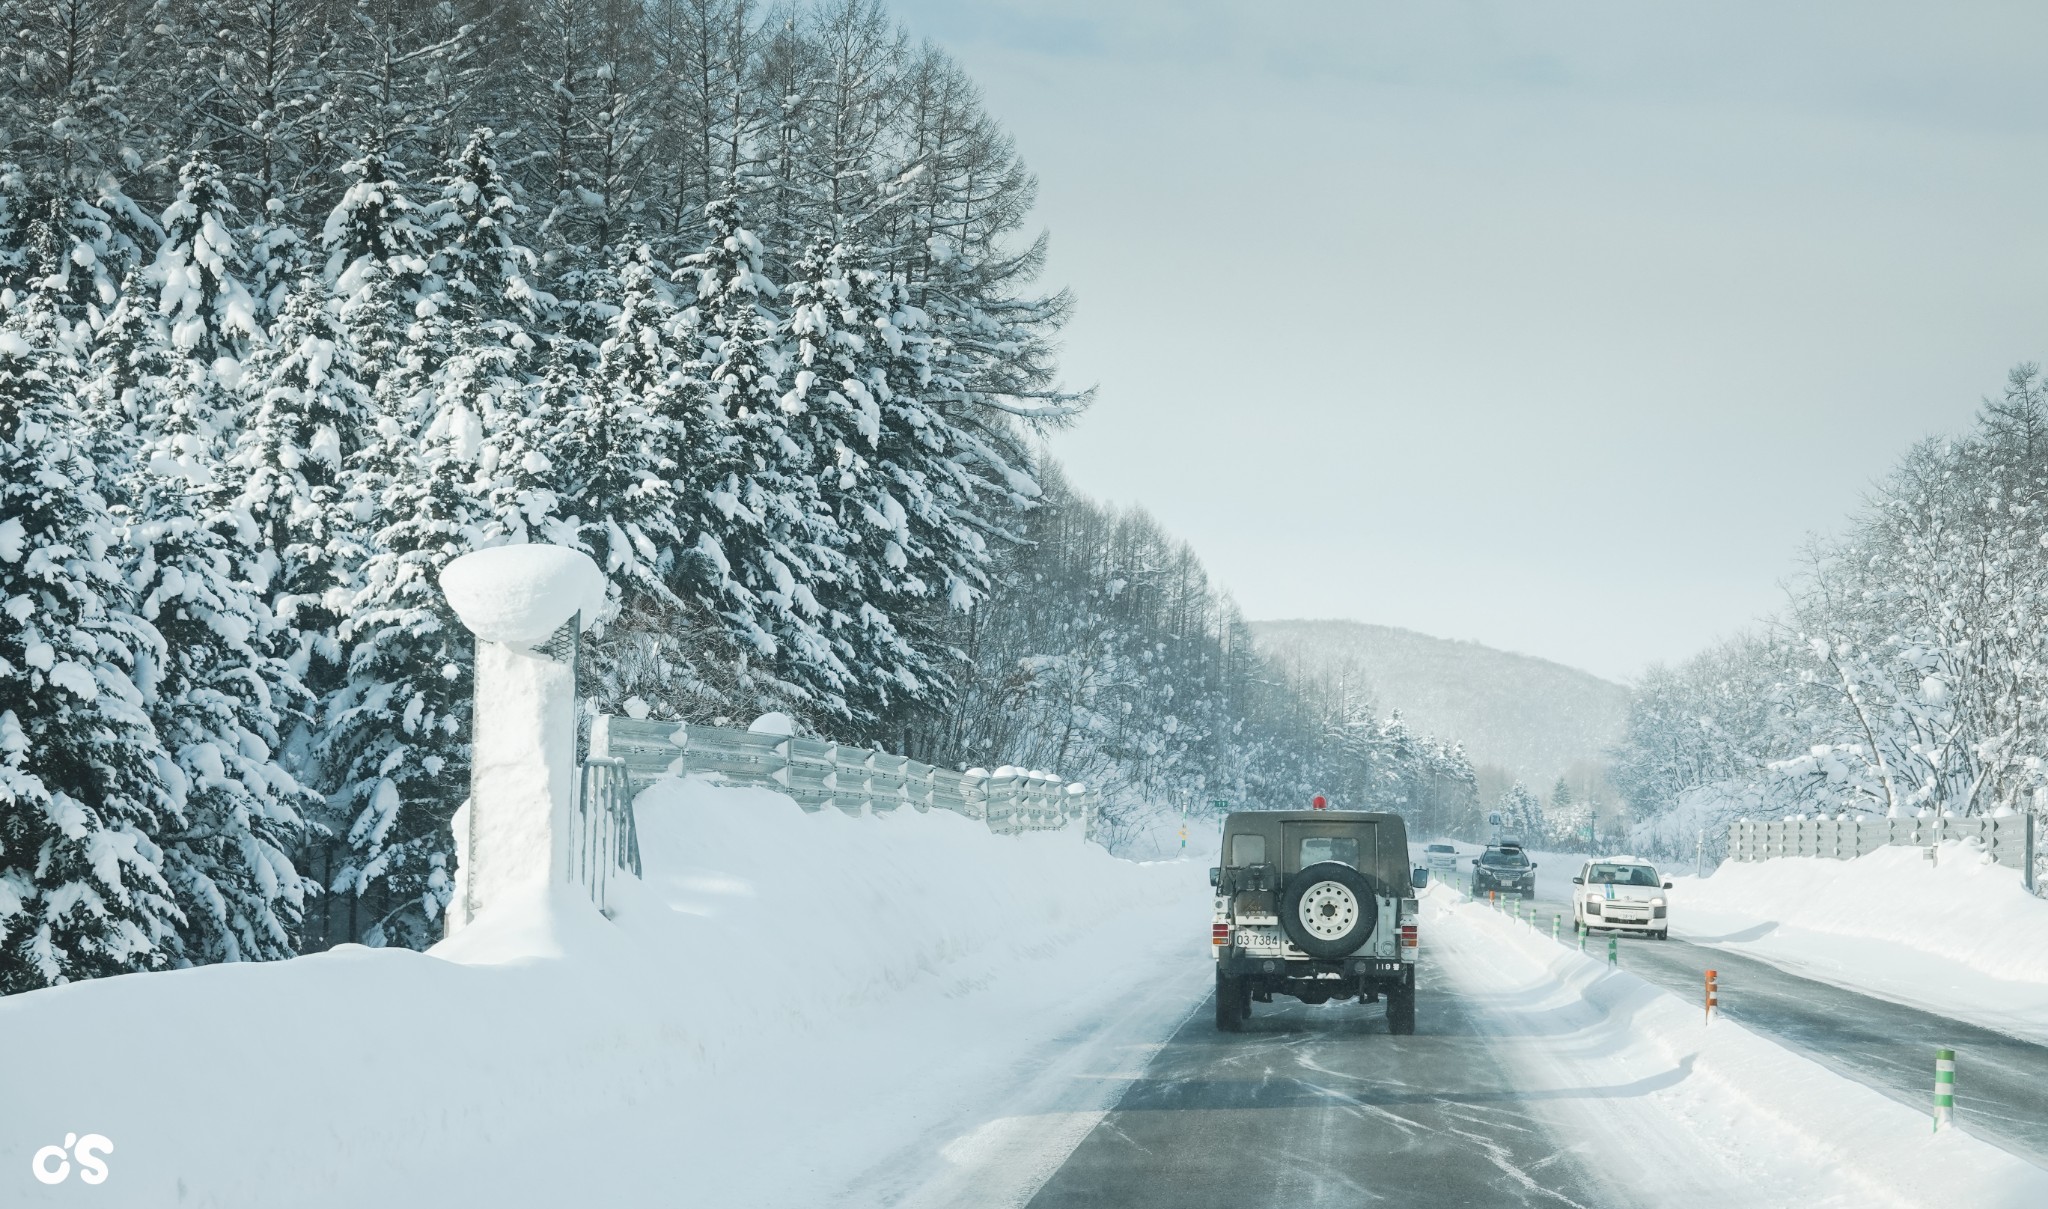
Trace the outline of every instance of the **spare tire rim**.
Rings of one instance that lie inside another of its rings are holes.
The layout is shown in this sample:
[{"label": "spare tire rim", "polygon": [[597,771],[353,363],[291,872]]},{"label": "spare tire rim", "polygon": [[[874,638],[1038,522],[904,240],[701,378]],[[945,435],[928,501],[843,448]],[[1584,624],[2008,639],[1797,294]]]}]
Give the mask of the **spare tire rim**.
[{"label": "spare tire rim", "polygon": [[1305,930],[1319,940],[1334,941],[1342,939],[1352,931],[1358,921],[1360,912],[1358,900],[1350,888],[1337,881],[1322,881],[1311,887],[1302,895],[1298,909],[1298,916]]}]

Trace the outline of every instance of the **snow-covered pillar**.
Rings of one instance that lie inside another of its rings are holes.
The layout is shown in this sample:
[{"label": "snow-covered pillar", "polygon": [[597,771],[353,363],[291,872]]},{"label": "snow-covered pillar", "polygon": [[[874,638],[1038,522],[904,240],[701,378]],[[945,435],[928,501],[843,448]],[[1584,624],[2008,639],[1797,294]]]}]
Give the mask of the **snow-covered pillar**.
[{"label": "snow-covered pillar", "polygon": [[488,906],[568,878],[577,777],[574,646],[576,633],[593,621],[604,604],[606,581],[594,562],[580,551],[549,545],[532,544],[489,548],[459,557],[442,570],[441,585],[453,609],[477,638],[470,799],[454,822],[458,859],[455,902],[449,908],[448,931],[455,932]]}]

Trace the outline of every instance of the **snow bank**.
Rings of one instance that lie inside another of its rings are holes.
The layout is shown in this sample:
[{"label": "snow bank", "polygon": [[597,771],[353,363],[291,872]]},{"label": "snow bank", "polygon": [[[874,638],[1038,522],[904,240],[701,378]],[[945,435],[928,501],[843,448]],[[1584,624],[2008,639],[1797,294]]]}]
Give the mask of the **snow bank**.
[{"label": "snow bank", "polygon": [[1637,1206],[1909,1206],[2019,1209],[2048,1204],[2048,1173],[1958,1129],[1931,1134],[1929,1118],[1721,1018],[1704,1024],[1701,1007],[1549,939],[1547,934],[1460,896],[1433,889],[1425,894],[1424,955],[1470,1005],[1534,1097],[1550,1102],[1554,1135],[1569,1140],[1614,1191],[1613,1203]]},{"label": "snow bank", "polygon": [[[89,1197],[98,1206],[623,1205],[690,1203],[760,1206],[846,1203],[843,1191],[889,1154],[921,1155],[985,1125],[975,1106],[1069,1033],[1150,993],[1170,968],[1205,975],[1208,890],[1202,862],[1142,865],[1116,860],[1067,831],[1004,837],[947,812],[854,819],[832,810],[808,815],[777,793],[667,781],[641,795],[638,810],[647,882],[623,886],[616,922],[604,920],[570,887],[502,902],[429,954],[347,947],[277,965],[222,966],[85,983],[0,1000],[0,1153],[5,1204],[56,1204],[74,1188],[33,1184],[21,1169],[36,1148],[91,1131],[112,1139],[111,1177]],[[1199,1000],[1200,984],[1176,975],[1177,1013]]]},{"label": "snow bank", "polygon": [[1890,847],[1851,861],[1792,857],[1752,863],[1727,862],[1708,878],[1673,878],[1673,935],[1757,957],[1812,978],[1913,1005],[2048,1044],[2048,902],[2026,893],[2019,872],[1996,864],[1974,844],[1942,844],[1937,861],[1929,862],[1920,848]]}]

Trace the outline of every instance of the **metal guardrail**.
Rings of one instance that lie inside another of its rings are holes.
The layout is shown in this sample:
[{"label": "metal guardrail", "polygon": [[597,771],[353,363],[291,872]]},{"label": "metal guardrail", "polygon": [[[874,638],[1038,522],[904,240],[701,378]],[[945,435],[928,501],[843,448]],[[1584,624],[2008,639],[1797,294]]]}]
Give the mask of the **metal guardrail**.
[{"label": "metal guardrail", "polygon": [[580,768],[571,858],[573,876],[589,889],[593,902],[605,913],[610,914],[609,889],[614,874],[627,871],[637,878],[642,874],[631,783],[623,760],[596,756],[586,759]]},{"label": "metal guardrail", "polygon": [[1975,839],[2000,864],[2019,869],[2032,887],[2036,841],[2033,814],[2017,813],[2003,816],[1834,819],[1821,818],[1768,821],[1739,820],[1730,825],[1728,860],[1755,861],[1792,856],[1852,859],[1888,846],[1932,846],[1939,843]]},{"label": "metal guardrail", "polygon": [[594,720],[590,740],[591,759],[618,762],[633,792],[663,777],[687,773],[712,774],[734,783],[775,788],[807,810],[838,809],[854,815],[882,813],[906,807],[919,811],[944,809],[985,823],[998,834],[1061,828],[1078,819],[1093,833],[1100,801],[1094,792],[1043,774],[1005,770],[999,775],[941,769],[894,755],[827,741],[606,715]]}]

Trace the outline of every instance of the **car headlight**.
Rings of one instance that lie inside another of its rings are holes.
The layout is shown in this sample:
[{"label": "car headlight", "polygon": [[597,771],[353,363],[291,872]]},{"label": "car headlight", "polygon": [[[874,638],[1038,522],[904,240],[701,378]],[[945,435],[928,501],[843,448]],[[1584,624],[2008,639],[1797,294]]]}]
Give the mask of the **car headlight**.
[{"label": "car headlight", "polygon": [[1649,904],[1654,907],[1662,907],[1666,905],[1666,898],[1661,897],[1655,897],[1649,900]]}]

